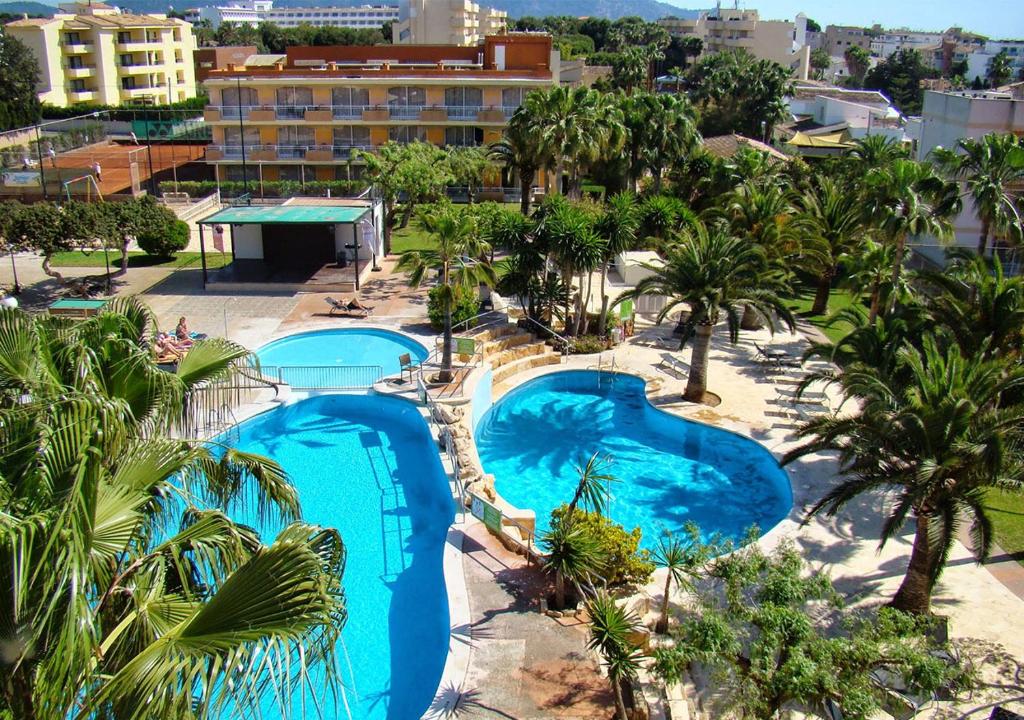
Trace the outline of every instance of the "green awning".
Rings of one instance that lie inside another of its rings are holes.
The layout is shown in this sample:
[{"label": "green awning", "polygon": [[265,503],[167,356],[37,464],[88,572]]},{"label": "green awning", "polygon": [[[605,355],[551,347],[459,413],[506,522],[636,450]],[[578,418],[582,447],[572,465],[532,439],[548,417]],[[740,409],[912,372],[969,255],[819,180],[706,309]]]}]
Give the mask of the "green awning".
[{"label": "green awning", "polygon": [[225,208],[201,220],[199,224],[301,224],[324,223],[349,223],[356,222],[369,211],[370,207],[319,205],[278,205],[274,206],[242,206]]}]

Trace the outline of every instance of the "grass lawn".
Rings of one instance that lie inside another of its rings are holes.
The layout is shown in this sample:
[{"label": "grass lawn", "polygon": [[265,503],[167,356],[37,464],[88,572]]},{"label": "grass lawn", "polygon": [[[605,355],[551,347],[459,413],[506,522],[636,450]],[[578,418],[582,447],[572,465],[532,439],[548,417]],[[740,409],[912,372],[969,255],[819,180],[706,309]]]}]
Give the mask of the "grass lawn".
[{"label": "grass lawn", "polygon": [[1024,565],[1024,493],[1017,493],[992,489],[988,492],[986,498],[986,506],[993,521],[995,529],[996,540],[1000,547],[1007,552],[1015,555],[1018,562]]},{"label": "grass lawn", "polygon": [[[829,316],[813,315],[809,312],[813,304],[815,292],[813,287],[803,286],[798,288],[798,295],[790,300],[787,305],[792,312],[817,327],[832,341],[836,341],[844,336],[852,327],[849,323],[842,321],[829,325]],[[841,289],[833,289],[830,295],[829,306],[829,313],[832,315],[854,304],[855,300],[848,291]]]},{"label": "grass lawn", "polygon": [[[201,255],[196,252],[180,252],[171,258],[154,257],[142,252],[129,252],[129,268],[152,267],[165,267],[170,269],[191,268],[201,268]],[[79,251],[55,253],[51,264],[56,267],[78,267],[101,268],[105,266],[104,254],[100,251],[93,251],[88,254]],[[207,267],[211,269],[219,268],[231,262],[231,255],[226,253],[208,252],[206,256]],[[120,266],[121,256],[120,251],[108,253],[111,268],[115,269]]]},{"label": "grass lawn", "polygon": [[406,228],[392,230],[391,249],[394,254],[403,254],[407,252],[432,249],[436,247],[436,242],[430,238],[428,233],[419,227],[414,219]]}]

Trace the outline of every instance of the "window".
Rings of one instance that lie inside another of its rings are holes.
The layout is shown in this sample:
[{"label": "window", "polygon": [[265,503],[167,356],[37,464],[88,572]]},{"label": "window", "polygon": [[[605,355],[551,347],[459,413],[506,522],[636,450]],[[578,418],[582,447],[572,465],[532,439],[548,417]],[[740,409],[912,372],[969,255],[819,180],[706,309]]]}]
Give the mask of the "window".
[{"label": "window", "polygon": [[66,34],[65,39],[66,44],[82,44],[80,33],[76,32],[70,32]]},{"label": "window", "polygon": [[85,80],[81,79],[73,79],[70,86],[71,92],[77,93],[87,91]]},{"label": "window", "polygon": [[468,127],[450,127],[445,129],[445,146],[478,146],[482,144],[483,140],[483,130],[480,128]]},{"label": "window", "polygon": [[397,127],[389,127],[388,132],[389,140],[402,143],[412,142],[417,140],[426,142],[426,131],[424,127],[420,126],[399,126]]},{"label": "window", "polygon": [[123,90],[132,90],[136,89],[135,78],[133,77],[126,77],[121,79],[121,85]]},{"label": "window", "polygon": [[244,136],[240,133],[240,129],[236,127],[224,127],[224,142],[225,146],[241,148],[243,138],[247,152],[256,146],[260,144],[260,134],[258,128],[245,128]]},{"label": "window", "polygon": [[68,57],[68,67],[71,69],[78,69],[84,67],[82,57],[77,55],[73,55]]},{"label": "window", "polygon": [[346,126],[334,128],[333,141],[335,146],[349,147],[360,146],[370,146],[370,128],[361,126]]},{"label": "window", "polygon": [[134,65],[133,56],[129,53],[127,54],[120,54],[120,65],[123,67],[130,67]]},{"label": "window", "polygon": [[313,129],[306,127],[287,126],[279,128],[277,132],[278,148],[278,156],[283,157],[303,157],[305,148],[315,144]]},{"label": "window", "polygon": [[[279,166],[279,178],[283,181],[296,181],[301,182],[304,180],[303,175],[303,167],[298,165],[292,165],[288,166]],[[316,177],[311,175],[310,177]]]},{"label": "window", "polygon": [[126,31],[119,31],[117,37],[117,43],[127,43],[131,42],[131,33]]},{"label": "window", "polygon": [[276,117],[281,118],[291,118],[295,119],[304,117],[305,108],[313,104],[311,88],[288,87],[276,89],[277,107]]},{"label": "window", "polygon": [[474,118],[482,106],[482,90],[478,88],[466,87],[454,87],[445,89],[445,104],[448,108],[449,117],[456,118]]},{"label": "window", "polygon": [[220,167],[223,174],[223,180],[228,181],[241,182],[246,179],[251,182],[255,179],[252,168],[245,169],[240,165],[226,165]]},{"label": "window", "polygon": [[233,117],[238,118],[240,113],[243,117],[247,117],[251,107],[258,105],[257,91],[253,88],[241,87],[228,87],[221,90],[222,104],[222,113],[223,117]]},{"label": "window", "polygon": [[388,89],[388,101],[391,117],[414,119],[419,117],[419,113],[425,103],[425,89],[414,87],[394,87]]},{"label": "window", "polygon": [[522,103],[524,95],[524,89],[518,88],[506,88],[502,90],[502,103],[506,116],[511,116]]}]

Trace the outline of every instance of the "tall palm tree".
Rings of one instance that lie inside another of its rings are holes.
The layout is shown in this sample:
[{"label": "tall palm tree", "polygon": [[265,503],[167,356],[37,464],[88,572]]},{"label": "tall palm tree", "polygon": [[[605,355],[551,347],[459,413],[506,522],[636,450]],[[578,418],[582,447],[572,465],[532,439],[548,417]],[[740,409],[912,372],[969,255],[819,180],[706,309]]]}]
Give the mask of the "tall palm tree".
[{"label": "tall palm tree", "polygon": [[693,588],[693,580],[697,577],[700,570],[716,553],[717,542],[705,543],[701,540],[699,528],[691,521],[686,524],[683,538],[668,531],[659,538],[658,544],[652,553],[652,558],[657,566],[666,569],[666,580],[659,617],[655,627],[656,632],[663,634],[668,632],[670,601],[673,582],[677,588]]},{"label": "tall palm tree", "polygon": [[421,284],[428,270],[436,270],[444,312],[442,358],[439,381],[445,383],[452,382],[452,311],[457,286],[476,289],[482,282],[494,287],[498,281],[493,269],[485,259],[488,254],[487,246],[477,235],[475,221],[471,214],[450,204],[441,203],[420,213],[420,223],[436,242],[436,248],[404,253],[396,267],[409,273],[409,285],[416,288]]},{"label": "tall palm tree", "polygon": [[820,315],[827,315],[831,287],[844,255],[854,255],[862,247],[867,236],[865,221],[857,195],[827,176],[816,176],[812,181],[809,193],[801,195],[797,201],[800,213],[796,226],[805,234],[805,264],[815,271],[817,278],[815,298],[810,313]]},{"label": "tall palm tree", "polygon": [[896,250],[892,269],[891,282],[894,287],[898,286],[904,258],[907,239],[911,235],[931,234],[942,240],[952,235],[951,218],[958,213],[961,205],[955,184],[943,180],[930,165],[909,160],[896,160],[886,166],[869,171],[865,178],[865,212],[872,222],[877,223],[879,231],[892,243]]},{"label": "tall palm tree", "polygon": [[588,600],[586,606],[591,625],[588,647],[596,650],[600,653],[605,664],[613,691],[619,720],[628,720],[629,716],[626,709],[622,692],[622,682],[637,678],[641,662],[645,656],[640,649],[631,642],[630,635],[640,627],[639,618],[633,612],[627,612],[605,591],[600,591]]},{"label": "tall palm tree", "polygon": [[[579,327],[578,323],[583,309],[584,284],[581,273],[597,268],[605,252],[603,239],[595,230],[595,217],[588,207],[571,203],[560,197],[554,197],[543,204],[535,216],[539,216],[537,235],[540,244],[548,250],[552,259],[561,270],[562,280],[568,292],[564,299],[564,318],[566,334],[572,334]],[[575,319],[570,323],[570,304],[574,277],[577,273],[581,275],[578,292],[575,299]]]},{"label": "tall palm tree", "polygon": [[1021,212],[1018,206],[1020,199],[1020,186],[1024,181],[1024,141],[1011,134],[990,133],[979,139],[965,138],[958,140],[954,149],[938,148],[932,152],[933,158],[941,169],[953,179],[964,184],[966,193],[971,200],[981,225],[977,248],[978,255],[985,255],[990,233],[1019,242],[1024,234]]},{"label": "tall palm tree", "polygon": [[858,302],[866,293],[870,299],[869,322],[873,323],[881,311],[884,298],[892,293],[901,294],[902,285],[893,287],[889,281],[893,266],[896,262],[896,250],[895,246],[866,239],[861,248],[853,252],[842,255],[840,261],[846,272],[843,284],[853,293]]},{"label": "tall palm tree", "polygon": [[143,340],[153,327],[152,315],[134,300],[121,300],[97,317],[76,323],[0,309],[0,545],[0,605],[4,619],[4,679],[0,684],[0,707],[19,718],[156,717],[216,717],[231,707],[258,705],[267,696],[283,711],[308,671],[318,666],[328,688],[337,688],[334,647],[346,614],[340,582],[346,553],[337,532],[293,521],[267,547],[254,531],[229,519],[224,510],[250,504],[259,516],[274,514],[287,523],[299,515],[296,493],[277,463],[259,456],[170,437],[167,432],[199,389],[231,374],[247,354],[236,345],[220,340],[198,341],[174,374],[156,368]]},{"label": "tall palm tree", "polygon": [[661,193],[664,170],[682,162],[699,148],[700,136],[696,127],[694,110],[684,96],[665,94],[640,93],[622,99],[620,106],[627,132],[626,145],[629,151],[629,180],[632,191],[636,192],[638,181],[645,171],[651,171],[654,194]]},{"label": "tall palm tree", "polygon": [[694,402],[704,402],[707,390],[708,358],[713,331],[721,316],[725,315],[731,343],[737,342],[740,328],[741,308],[746,305],[772,328],[774,317],[779,317],[791,330],[794,318],[778,294],[783,285],[776,275],[765,271],[766,263],[764,250],[729,234],[728,230],[720,224],[710,227],[699,223],[680,234],[678,243],[669,248],[664,263],[645,265],[654,274],[640,281],[635,289],[624,296],[659,295],[669,299],[657,318],[659,323],[680,305],[689,305],[689,315],[684,324],[680,350],[690,335],[695,333],[688,380],[683,397]]},{"label": "tall palm tree", "polygon": [[805,424],[797,434],[808,441],[785,455],[784,464],[813,452],[837,450],[844,479],[811,508],[808,517],[824,512],[832,516],[857,496],[879,490],[891,491],[894,503],[885,518],[880,541],[882,545],[898,534],[913,517],[916,532],[907,572],[890,605],[905,612],[927,615],[934,586],[941,574],[964,518],[970,518],[972,543],[980,559],[986,558],[992,544],[992,522],[985,507],[984,493],[988,487],[1023,488],[1021,450],[1016,438],[1024,418],[1024,406],[999,407],[1003,395],[1024,385],[1024,369],[1001,362],[965,356],[955,344],[943,349],[932,336],[925,336],[919,350],[908,343],[897,349],[898,363],[894,372],[882,373],[867,365],[848,366],[841,375],[844,394],[860,398],[860,407],[849,414],[821,416]]},{"label": "tall palm tree", "polygon": [[507,126],[502,140],[490,146],[490,158],[496,162],[500,163],[514,172],[518,179],[521,193],[520,210],[524,216],[529,214],[531,202],[532,186],[535,176],[545,165],[547,161],[542,140],[536,127],[528,121],[528,117],[519,107]]},{"label": "tall palm tree", "polygon": [[620,193],[609,198],[595,226],[597,234],[604,240],[604,255],[601,265],[601,309],[597,332],[599,336],[604,337],[606,332],[609,297],[606,291],[606,284],[609,265],[620,254],[633,248],[636,241],[639,224],[639,215],[635,195]]}]

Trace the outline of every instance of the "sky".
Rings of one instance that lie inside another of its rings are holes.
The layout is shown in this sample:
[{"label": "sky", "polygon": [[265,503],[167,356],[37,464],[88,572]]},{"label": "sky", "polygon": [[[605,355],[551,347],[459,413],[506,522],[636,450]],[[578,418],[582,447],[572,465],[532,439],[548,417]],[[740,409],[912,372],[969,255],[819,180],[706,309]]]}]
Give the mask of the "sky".
[{"label": "sky", "polygon": [[[990,0],[967,2],[963,0],[871,0],[810,2],[806,0],[740,0],[740,8],[756,9],[763,19],[790,19],[801,11],[824,27],[829,24],[861,25],[869,26],[877,22],[884,27],[907,27],[911,29],[941,31],[953,26],[960,26],[969,31],[977,32],[995,39],[1024,39],[1024,0]],[[674,5],[693,8],[710,5],[706,1],[698,4],[682,0],[667,0]],[[732,0],[722,0],[722,7],[733,7]]]}]

